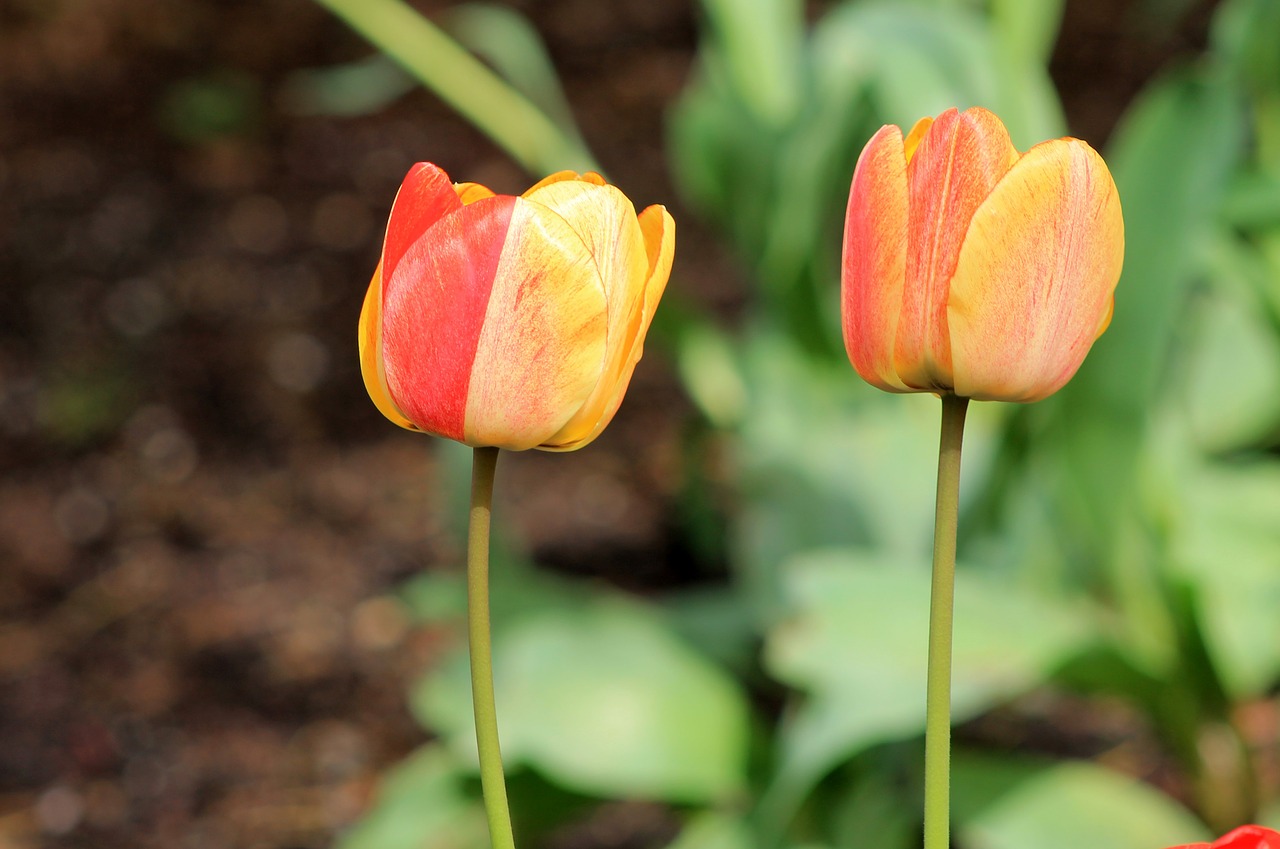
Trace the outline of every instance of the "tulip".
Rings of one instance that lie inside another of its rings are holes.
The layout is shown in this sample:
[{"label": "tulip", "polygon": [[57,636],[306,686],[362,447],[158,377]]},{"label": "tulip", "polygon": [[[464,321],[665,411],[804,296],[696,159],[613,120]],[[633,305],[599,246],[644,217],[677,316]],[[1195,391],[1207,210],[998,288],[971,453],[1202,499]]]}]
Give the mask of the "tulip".
[{"label": "tulip", "polygon": [[1027,402],[1039,400],[1060,389],[1077,370],[1092,344],[1109,323],[1123,256],[1123,222],[1116,187],[1104,162],[1085,142],[1070,138],[1047,141],[1019,154],[999,118],[982,108],[921,119],[904,139],[898,126],[883,126],[863,149],[852,180],[843,245],[842,319],[846,350],[856,370],[867,381],[886,391],[952,393],[965,398]]},{"label": "tulip", "polygon": [[365,385],[378,410],[400,427],[450,438],[474,447],[568,451],[587,445],[607,426],[621,402],[670,271],[674,248],[674,222],[663,206],[650,206],[638,215],[629,199],[595,173],[558,172],[519,196],[498,195],[477,183],[453,184],[441,168],[421,162],[408,171],[389,216],[381,258],[365,297],[359,328],[360,358]]},{"label": "tulip", "polygon": [[1280,833],[1270,829],[1255,825],[1245,825],[1230,832],[1211,844],[1207,843],[1190,844],[1171,848],[1172,849],[1280,849]]}]

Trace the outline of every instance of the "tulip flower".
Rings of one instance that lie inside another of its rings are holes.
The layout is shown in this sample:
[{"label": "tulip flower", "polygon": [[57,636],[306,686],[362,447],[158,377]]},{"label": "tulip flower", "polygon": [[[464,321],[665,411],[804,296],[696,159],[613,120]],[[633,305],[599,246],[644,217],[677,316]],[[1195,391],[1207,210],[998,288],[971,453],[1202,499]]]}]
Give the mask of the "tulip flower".
[{"label": "tulip flower", "polygon": [[904,139],[898,126],[883,126],[863,149],[852,180],[843,244],[842,325],[847,352],[856,370],[866,380],[885,391],[951,393],[972,399],[1032,402],[1060,389],[1076,371],[1093,343],[1109,323],[1123,256],[1123,222],[1116,187],[1104,162],[1086,142],[1070,138],[1047,141],[1019,154],[999,118],[982,108],[921,119]]},{"label": "tulip flower", "polygon": [[550,176],[519,197],[499,195],[475,183],[453,184],[441,168],[422,162],[410,169],[392,207],[380,262],[367,291],[359,326],[360,358],[366,388],[381,413],[400,426],[453,439],[473,447],[567,451],[585,446],[605,428],[620,405],[672,266],[675,224],[663,206],[650,206],[638,215],[625,195],[596,174],[563,172]]},{"label": "tulip flower", "polygon": [[1123,221],[1116,187],[1102,159],[1083,141],[1067,138],[1044,142],[1019,154],[999,118],[982,108],[921,119],[905,137],[897,126],[883,126],[863,148],[852,179],[843,241],[842,322],[846,350],[855,369],[866,381],[889,392],[933,392],[942,398],[927,669],[924,789],[924,849],[949,848],[951,655],[961,447],[969,399],[1032,402],[1054,393],[1074,375],[1093,343],[1110,322],[1123,256]]},{"label": "tulip flower", "polygon": [[1255,825],[1245,825],[1234,830],[1212,843],[1198,843],[1174,847],[1170,849],[1280,849],[1280,833],[1270,829]]}]

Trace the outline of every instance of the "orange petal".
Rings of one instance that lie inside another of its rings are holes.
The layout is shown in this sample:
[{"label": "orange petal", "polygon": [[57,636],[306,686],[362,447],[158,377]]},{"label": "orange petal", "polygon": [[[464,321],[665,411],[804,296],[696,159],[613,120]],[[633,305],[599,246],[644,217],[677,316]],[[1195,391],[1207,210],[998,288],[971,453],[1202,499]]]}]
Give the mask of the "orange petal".
[{"label": "orange petal", "polygon": [[902,311],[895,346],[895,364],[900,379],[909,386],[921,389],[951,389],[951,356],[946,313],[947,291],[972,215],[1019,156],[999,118],[984,109],[976,108],[960,113],[953,109],[943,113],[925,130],[907,168],[909,192],[908,249]]},{"label": "orange petal", "polygon": [[462,182],[454,185],[454,190],[462,204],[466,205],[485,198],[495,196],[494,192],[488,188],[480,184],[472,182]]},{"label": "orange petal", "polygon": [[516,198],[471,369],[465,416],[465,442],[470,445],[490,445],[516,450],[538,447],[557,433],[582,407],[598,383],[605,364],[607,307],[604,287],[589,247],[566,221],[541,204]]},{"label": "orange petal", "polygon": [[852,180],[845,223],[842,266],[842,324],[846,350],[855,369],[867,381],[886,391],[911,391],[898,377],[894,363],[895,338],[901,309],[907,257],[908,209],[907,162],[900,128],[887,124],[874,135],[861,153]]},{"label": "orange petal", "polygon": [[390,396],[404,416],[427,432],[465,442],[469,387],[485,321],[517,199],[509,196],[497,196],[466,205],[441,219],[407,249],[395,271],[383,281],[382,339],[383,365]]},{"label": "orange petal", "polygon": [[586,172],[582,174],[568,170],[557,172],[546,177],[527,190],[522,196],[527,198],[535,192],[549,185],[562,182],[583,182],[593,185],[602,186],[607,185],[607,181],[599,174],[595,172]]},{"label": "orange petal", "polygon": [[362,376],[367,390],[376,407],[388,419],[401,427],[416,431],[421,430],[402,414],[392,399],[387,385],[383,361],[381,332],[382,268],[380,263],[374,274],[365,296],[359,321],[358,345]]},{"label": "orange petal", "polygon": [[974,216],[956,266],[948,306],[956,393],[986,400],[1036,401],[1056,391],[1074,374],[1109,317],[1123,259],[1123,219],[1115,185],[1102,159],[1083,141],[1062,138],[1035,146],[1012,167]]},{"label": "orange petal", "polygon": [[582,407],[550,441],[555,445],[584,445],[602,429],[620,402],[630,371],[627,365],[644,312],[645,292],[651,265],[644,233],[631,202],[616,187],[581,181],[560,181],[544,185],[526,196],[530,203],[537,203],[565,221],[582,240],[598,270],[607,306],[605,364],[598,383]]}]

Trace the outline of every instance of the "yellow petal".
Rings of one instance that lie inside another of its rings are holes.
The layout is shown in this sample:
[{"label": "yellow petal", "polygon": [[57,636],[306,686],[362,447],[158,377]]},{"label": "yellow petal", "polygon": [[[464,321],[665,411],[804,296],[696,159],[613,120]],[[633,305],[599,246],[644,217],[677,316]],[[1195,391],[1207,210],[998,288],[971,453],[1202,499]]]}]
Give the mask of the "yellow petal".
[{"label": "yellow petal", "polygon": [[852,180],[845,222],[842,264],[842,325],[846,350],[853,366],[866,381],[886,391],[913,391],[899,379],[894,362],[895,339],[901,311],[906,269],[908,222],[907,162],[900,128],[887,124],[869,141],[860,156]]},{"label": "yellow petal", "polygon": [[646,285],[649,279],[650,261],[644,233],[631,202],[616,187],[583,181],[568,180],[548,183],[526,195],[529,202],[538,204],[565,221],[584,242],[597,267],[607,304],[605,364],[598,383],[582,407],[549,442],[554,446],[582,446],[602,430],[620,401],[630,374],[627,364],[644,311]]},{"label": "yellow petal", "polygon": [[599,174],[595,172],[588,172],[581,174],[569,170],[565,170],[551,174],[535,184],[522,195],[527,198],[535,192],[549,185],[562,182],[582,182],[593,185],[600,186],[607,185],[607,181]]},{"label": "yellow petal", "polygon": [[956,394],[986,400],[1035,401],[1055,392],[1076,372],[1096,337],[1106,328],[1123,259],[1123,221],[1116,187],[1102,159],[1084,141],[1061,139],[1036,145],[1014,165],[973,217],[951,285],[948,307]]},{"label": "yellow petal", "polygon": [[664,206],[654,205],[645,209],[638,217],[649,259],[649,271],[637,309],[632,313],[628,327],[620,342],[621,357],[611,362],[610,370],[603,375],[597,391],[574,419],[542,448],[555,451],[575,450],[591,442],[607,427],[622,402],[635,368],[643,354],[643,343],[669,278],[674,256],[675,222]]},{"label": "yellow petal", "polygon": [[539,446],[558,432],[579,411],[599,381],[606,360],[607,298],[591,251],[565,220],[539,204],[517,198],[499,260],[474,359],[465,412],[465,442],[470,445],[489,445],[520,451]]},{"label": "yellow petal", "polygon": [[382,281],[381,262],[375,271],[366,293],[359,321],[358,343],[362,376],[368,393],[379,411],[387,418],[400,427],[415,431],[421,431],[402,414],[392,399],[387,384],[382,355],[381,321]]}]

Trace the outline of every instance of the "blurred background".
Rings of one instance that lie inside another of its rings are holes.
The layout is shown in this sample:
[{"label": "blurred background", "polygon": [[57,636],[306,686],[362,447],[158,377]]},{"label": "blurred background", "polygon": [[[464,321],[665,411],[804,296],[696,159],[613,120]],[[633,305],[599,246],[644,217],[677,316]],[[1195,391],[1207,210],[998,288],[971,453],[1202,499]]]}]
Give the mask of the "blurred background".
[{"label": "blurred background", "polygon": [[[956,845],[965,849],[1158,849],[1256,820],[1280,827],[1280,6],[1276,0],[830,0],[529,0],[500,4],[412,3],[431,29],[384,25],[407,8],[384,0],[0,0],[0,847],[468,848],[485,846],[466,689],[460,571],[469,453],[392,427],[366,399],[355,355],[355,323],[394,192],[412,162],[433,160],[455,177],[517,194],[547,171],[596,163],[640,206],[664,202],[679,222],[676,270],[642,363],[613,426],[581,453],[504,455],[498,470],[494,607],[500,718],[520,844],[535,849],[898,849],[918,842],[936,399],[883,395],[859,384],[840,347],[837,305],[840,223],[854,161],[872,131],[957,105],[994,108],[1020,147],[1070,132],[1104,152],[1120,187],[1129,244],[1113,325],[1067,390],[1032,407],[976,404],[967,431],[956,647]],[[470,104],[476,77],[428,78],[387,58],[440,31],[479,56],[550,124],[561,144],[520,154],[523,126],[465,118],[447,104]]]}]

